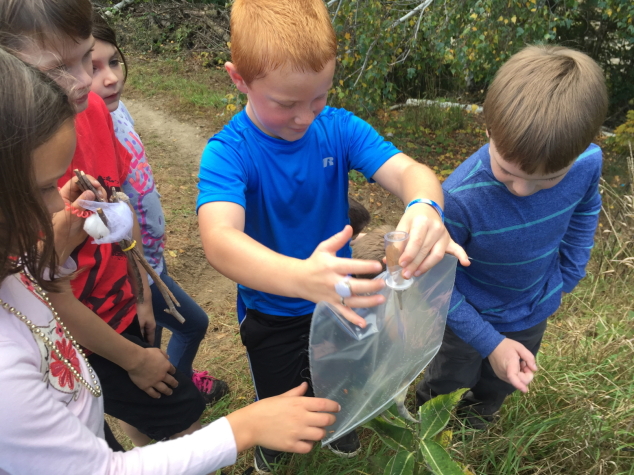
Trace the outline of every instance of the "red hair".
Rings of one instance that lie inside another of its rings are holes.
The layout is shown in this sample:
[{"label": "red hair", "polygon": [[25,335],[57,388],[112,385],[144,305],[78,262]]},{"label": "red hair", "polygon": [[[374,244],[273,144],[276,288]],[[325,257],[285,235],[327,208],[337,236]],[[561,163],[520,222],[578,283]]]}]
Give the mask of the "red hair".
[{"label": "red hair", "polygon": [[321,72],[327,63],[335,58],[337,47],[336,38],[326,6],[322,0],[236,0],[232,8],[231,17],[231,52],[232,60],[237,70],[247,84],[256,79],[264,77],[267,72],[286,66],[296,71],[308,71]]}]

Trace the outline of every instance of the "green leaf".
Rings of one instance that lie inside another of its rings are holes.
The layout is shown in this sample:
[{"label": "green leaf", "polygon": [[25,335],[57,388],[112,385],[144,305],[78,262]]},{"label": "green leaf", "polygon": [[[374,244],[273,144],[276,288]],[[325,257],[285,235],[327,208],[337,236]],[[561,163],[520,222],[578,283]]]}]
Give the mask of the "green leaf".
[{"label": "green leaf", "polygon": [[414,443],[414,437],[411,430],[393,425],[380,418],[375,418],[375,419],[368,421],[364,426],[376,432],[379,437],[388,447],[394,450],[411,450]]},{"label": "green leaf", "polygon": [[384,475],[412,475],[415,464],[415,453],[405,450],[399,452],[390,460],[385,469]]},{"label": "green leaf", "polygon": [[398,411],[396,404],[392,404],[386,411],[384,411],[382,415],[386,418],[388,423],[402,428],[406,428],[408,426],[405,422],[401,417]]},{"label": "green leaf", "polygon": [[462,468],[454,461],[452,460],[450,456],[440,445],[433,441],[429,440],[420,440],[420,450],[428,467],[434,475],[464,475]]},{"label": "green leaf", "polygon": [[459,401],[468,388],[462,388],[450,394],[437,396],[424,404],[419,408],[420,434],[420,439],[429,439],[433,437],[445,427],[449,420],[451,412]]}]

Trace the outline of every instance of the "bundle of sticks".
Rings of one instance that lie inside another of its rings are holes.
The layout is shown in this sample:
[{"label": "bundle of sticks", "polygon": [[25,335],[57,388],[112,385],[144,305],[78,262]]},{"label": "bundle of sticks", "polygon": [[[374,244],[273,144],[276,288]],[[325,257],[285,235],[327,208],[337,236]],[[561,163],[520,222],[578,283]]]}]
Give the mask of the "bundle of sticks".
[{"label": "bundle of sticks", "polygon": [[[132,240],[123,239],[119,244],[130,262],[137,289],[136,295],[138,303],[143,303],[144,299],[142,290],[143,286],[142,280],[138,264],[142,265],[157,286],[163,297],[168,307],[165,311],[175,317],[180,323],[184,323],[185,319],[177,310],[174,305],[175,304],[180,307],[180,304],[172,293],[147,261],[142,253]],[[89,190],[94,192],[96,202],[106,202],[98,196],[97,191],[87,178],[85,172],[78,170],[73,170],[78,179],[78,186],[83,191]],[[110,201],[114,203],[123,202],[129,204],[129,198],[123,193],[119,193],[112,187]],[[101,219],[104,225],[108,226],[108,221],[106,216],[102,209],[98,208],[96,212]]]}]

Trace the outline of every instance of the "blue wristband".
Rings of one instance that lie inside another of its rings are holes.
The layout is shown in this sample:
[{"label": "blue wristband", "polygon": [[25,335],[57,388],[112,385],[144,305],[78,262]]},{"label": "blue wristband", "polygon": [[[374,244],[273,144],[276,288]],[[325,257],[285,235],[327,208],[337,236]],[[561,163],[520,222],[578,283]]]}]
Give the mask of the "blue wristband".
[{"label": "blue wristband", "polygon": [[427,204],[433,207],[438,213],[440,217],[443,224],[445,220],[444,213],[441,207],[435,202],[431,200],[423,198],[413,199],[406,207],[405,210],[406,212],[411,206],[416,204],[421,203]]}]

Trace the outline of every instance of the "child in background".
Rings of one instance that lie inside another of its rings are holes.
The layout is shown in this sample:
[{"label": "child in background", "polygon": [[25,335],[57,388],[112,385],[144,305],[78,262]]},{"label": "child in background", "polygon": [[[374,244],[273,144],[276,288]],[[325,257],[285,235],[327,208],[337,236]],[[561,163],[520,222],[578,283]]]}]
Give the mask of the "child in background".
[{"label": "child in background", "polygon": [[359,202],[348,196],[348,202],[349,208],[348,213],[349,221],[352,228],[352,238],[353,242],[370,222],[371,218],[369,211]]},{"label": "child in background", "polygon": [[[376,260],[382,263],[382,272],[386,270],[386,264],[383,262],[385,257],[385,243],[384,236],[389,233],[395,230],[394,226],[388,225],[381,225],[365,234],[361,234],[356,240],[351,243],[352,249],[352,255],[353,259]],[[378,273],[355,275],[356,278],[369,279],[376,277]]]},{"label": "child in background", "polygon": [[591,143],[599,131],[607,111],[607,94],[603,74],[595,62],[584,53],[561,47],[531,46],[514,55],[497,73],[487,93],[484,110],[489,142],[457,168],[443,184],[448,228],[454,240],[464,246],[473,263],[468,270],[459,266],[442,345],[417,388],[418,406],[439,394],[446,394],[463,387],[472,388],[465,398],[462,412],[473,427],[483,428],[493,419],[506,397],[517,389],[526,393],[537,367],[535,359],[550,315],[560,306],[562,292],[570,293],[585,274],[601,207],[598,185],[601,174],[602,155],[600,147]]},{"label": "child in background", "polygon": [[[72,178],[74,169],[79,169],[96,178],[109,194],[112,188],[120,190],[120,185],[127,177],[130,164],[130,155],[115,137],[111,118],[102,99],[90,91],[92,80],[92,6],[89,0],[3,0],[0,4],[0,44],[30,64],[45,72],[65,90],[78,113],[75,119],[77,142],[71,165],[58,183],[62,187]],[[135,290],[146,298],[143,304],[137,304],[128,272],[131,264],[118,244],[96,244],[83,232],[83,219],[70,212],[72,207],[69,201],[69,211],[56,213],[53,218],[58,258],[63,263],[70,256],[81,271],[70,281],[75,297],[125,338],[143,348],[151,347],[155,328],[150,292],[146,273],[141,269],[143,288]],[[205,407],[205,401],[189,377],[176,370],[172,376],[166,372],[158,375],[153,386],[143,390],[136,385],[124,365],[119,365],[116,359],[93,353],[87,356],[99,377],[103,386],[105,412],[119,419],[125,432],[137,446],[190,433],[200,428],[200,417]],[[87,321],[76,301],[69,301],[65,294],[50,294],[51,303],[60,307],[60,316],[71,331],[85,332]],[[133,232],[136,245],[142,246],[138,223],[135,219]],[[159,355],[168,367],[172,367],[163,355]],[[98,333],[91,336],[97,340],[103,336]]]},{"label": "child in background", "polygon": [[165,235],[165,220],[154,178],[140,138],[134,129],[134,122],[126,107],[120,99],[128,71],[124,56],[117,43],[116,33],[96,11],[93,15],[93,35],[96,41],[92,53],[93,78],[91,90],[103,99],[111,115],[117,138],[133,157],[128,177],[122,184],[122,189],[130,199],[136,213],[141,229],[144,253],[147,260],[180,303],[179,311],[187,321],[181,324],[170,314],[166,312],[167,306],[156,284],[150,282],[153,312],[157,325],[154,343],[159,348],[161,343],[161,327],[167,327],[173,333],[166,350],[171,362],[183,374],[190,377],[208,403],[212,403],[223,397],[229,391],[226,383],[213,377],[206,371],[194,371],[192,365],[200,344],[204,337],[209,323],[208,314],[168,275],[164,257]]},{"label": "child in background", "polygon": [[305,384],[282,396],[255,403],[218,420],[189,437],[136,449],[127,453],[112,452],[104,440],[103,399],[100,395],[99,382],[85,356],[55,312],[65,310],[51,305],[48,296],[64,287],[64,278],[57,277],[77,269],[71,258],[58,268],[51,215],[64,209],[65,204],[57,189],[57,181],[65,173],[73,158],[76,141],[72,107],[63,91],[53,81],[0,48],[0,221],[0,388],[0,474],[17,475],[47,474],[162,475],[177,474],[206,475],[235,462],[237,453],[255,444],[304,453],[310,450],[312,443],[325,435],[324,427],[334,422],[335,416],[324,412],[338,412],[338,404],[330,400],[300,397],[306,388]]},{"label": "child in background", "polygon": [[[231,12],[232,61],[224,65],[237,88],[248,96],[246,108],[209,142],[202,156],[197,207],[201,234],[207,258],[215,269],[238,283],[239,298],[246,306],[246,315],[241,321],[241,337],[246,348],[258,399],[274,396],[310,379],[308,359],[308,336],[315,303],[322,300],[333,304],[344,317],[363,328],[366,322],[349,307],[372,307],[385,301],[383,296],[374,294],[386,284],[381,280],[350,279],[348,275],[381,271],[379,262],[352,260],[348,243],[352,234],[348,218],[348,172],[355,168],[409,204],[398,228],[411,234],[400,263],[405,278],[421,274],[440,261],[446,252],[455,254],[468,266],[467,254],[449,238],[442,221],[442,189],[433,172],[387,143],[371,126],[348,111],[326,107],[328,91],[332,88],[337,48],[335,34],[323,0],[235,0]],[[352,432],[329,445],[336,454],[346,457],[354,456],[361,450],[357,434]],[[268,473],[270,464],[280,461],[280,452],[256,449],[255,470]]]}]

